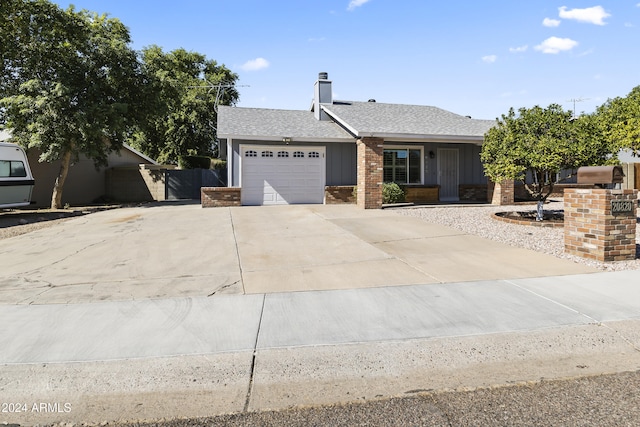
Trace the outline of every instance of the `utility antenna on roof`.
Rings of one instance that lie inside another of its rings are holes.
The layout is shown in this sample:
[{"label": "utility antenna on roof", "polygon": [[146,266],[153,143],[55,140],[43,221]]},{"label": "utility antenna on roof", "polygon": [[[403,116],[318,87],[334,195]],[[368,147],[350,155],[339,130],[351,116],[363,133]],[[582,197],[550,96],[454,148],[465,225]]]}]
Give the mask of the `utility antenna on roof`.
[{"label": "utility antenna on roof", "polygon": [[205,79],[207,85],[199,86],[188,86],[188,88],[199,88],[208,89],[208,93],[211,93],[214,89],[216,92],[216,96],[214,104],[214,110],[217,114],[218,108],[219,103],[224,95],[226,89],[241,87],[250,87],[247,85],[237,85],[233,83],[219,83],[215,84]]},{"label": "utility antenna on roof", "polygon": [[[188,86],[188,88],[197,88],[208,89],[208,93],[211,93],[214,89],[216,92],[216,96],[214,104],[214,111],[218,114],[218,107],[221,100],[226,90],[227,89],[239,87],[248,87],[248,85],[237,85],[233,83],[224,83],[224,82],[216,84],[206,79],[205,80],[208,85],[198,86]],[[219,141],[216,135],[214,142],[214,149],[217,149],[219,153]],[[217,126],[210,122],[211,127],[215,130],[216,134],[217,134]]]},{"label": "utility antenna on roof", "polygon": [[576,103],[582,102],[591,99],[589,98],[573,98],[566,101],[567,102],[573,102],[573,115],[572,120],[574,120],[577,118],[576,113]]}]

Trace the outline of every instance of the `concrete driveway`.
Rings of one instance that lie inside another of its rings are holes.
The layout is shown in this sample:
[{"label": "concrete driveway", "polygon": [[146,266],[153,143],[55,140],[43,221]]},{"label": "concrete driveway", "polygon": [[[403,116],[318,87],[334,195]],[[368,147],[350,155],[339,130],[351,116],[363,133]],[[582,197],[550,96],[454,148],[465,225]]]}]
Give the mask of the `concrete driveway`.
[{"label": "concrete driveway", "polygon": [[417,219],[382,210],[368,211],[349,206],[301,205],[297,206],[202,209],[199,205],[175,205],[165,204],[105,211],[70,220],[52,227],[0,241],[0,299],[6,303],[29,304],[66,303],[153,298],[203,296],[321,290],[330,290],[536,277],[541,276],[540,265],[545,265],[544,275],[554,276],[595,272],[590,268],[536,252],[511,247]]}]

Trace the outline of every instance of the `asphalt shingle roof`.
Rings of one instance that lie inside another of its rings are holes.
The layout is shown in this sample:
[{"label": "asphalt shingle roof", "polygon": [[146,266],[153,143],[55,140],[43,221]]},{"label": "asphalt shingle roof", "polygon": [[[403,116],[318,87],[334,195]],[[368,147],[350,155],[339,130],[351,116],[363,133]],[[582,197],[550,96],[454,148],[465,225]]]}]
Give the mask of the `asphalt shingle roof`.
[{"label": "asphalt shingle roof", "polygon": [[218,136],[222,138],[231,137],[253,137],[265,139],[279,139],[286,137],[306,139],[329,140],[342,139],[351,141],[354,137],[345,128],[354,133],[357,137],[372,136],[420,139],[443,138],[464,138],[481,139],[490,127],[495,126],[495,121],[474,119],[459,115],[436,107],[416,105],[392,104],[372,102],[348,102],[337,101],[332,104],[322,104],[322,108],[341,125],[328,121],[316,120],[312,111],[247,108],[220,106],[218,114]]},{"label": "asphalt shingle roof", "polygon": [[473,119],[450,112],[436,107],[428,106],[380,103],[376,102],[334,102],[333,104],[321,106],[333,117],[351,129],[357,131],[358,136],[379,135],[448,136],[482,137],[488,129],[495,125],[495,121]]},{"label": "asphalt shingle roof", "polygon": [[279,140],[284,137],[325,140],[330,139],[341,139],[353,141],[354,137],[332,121],[320,121],[315,119],[313,112],[301,110],[286,110],[266,109],[219,106],[217,135],[222,138],[231,137],[271,137]]}]

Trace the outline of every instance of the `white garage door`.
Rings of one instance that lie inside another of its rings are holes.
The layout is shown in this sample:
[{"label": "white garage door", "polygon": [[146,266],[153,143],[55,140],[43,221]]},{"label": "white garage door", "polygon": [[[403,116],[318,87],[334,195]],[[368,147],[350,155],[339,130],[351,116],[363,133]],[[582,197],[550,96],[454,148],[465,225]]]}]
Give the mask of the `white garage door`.
[{"label": "white garage door", "polygon": [[325,147],[297,147],[249,146],[241,146],[241,162],[242,186],[241,199],[243,205],[267,205],[284,204],[323,203],[325,182]]}]

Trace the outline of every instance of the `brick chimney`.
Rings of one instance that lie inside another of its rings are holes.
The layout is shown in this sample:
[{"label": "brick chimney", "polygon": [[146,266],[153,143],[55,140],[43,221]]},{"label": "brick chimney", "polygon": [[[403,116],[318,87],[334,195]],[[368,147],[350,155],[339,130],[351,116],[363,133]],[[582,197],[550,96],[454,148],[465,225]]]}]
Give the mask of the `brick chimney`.
[{"label": "brick chimney", "polygon": [[317,120],[329,120],[328,116],[320,107],[321,104],[332,104],[332,82],[328,78],[328,73],[324,72],[320,72],[314,88],[314,115]]}]

